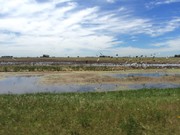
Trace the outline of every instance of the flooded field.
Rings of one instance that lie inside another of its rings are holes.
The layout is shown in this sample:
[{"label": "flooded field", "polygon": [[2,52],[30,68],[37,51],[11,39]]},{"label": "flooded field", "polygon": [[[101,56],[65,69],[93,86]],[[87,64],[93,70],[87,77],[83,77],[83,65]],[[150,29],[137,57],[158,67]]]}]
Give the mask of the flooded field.
[{"label": "flooded field", "polygon": [[28,93],[47,92],[88,92],[101,90],[102,91],[115,90],[116,86],[117,88],[118,86],[114,84],[105,84],[101,85],[97,84],[88,84],[84,85],[74,84],[43,84],[39,83],[40,77],[32,76],[31,77],[27,76],[19,76],[15,77],[9,77],[5,79],[0,81],[0,94],[19,94]]},{"label": "flooded field", "polygon": [[62,92],[85,92],[106,91],[127,90],[131,89],[154,88],[175,88],[180,87],[180,74],[177,69],[176,72],[168,72],[170,71],[162,72],[163,71],[155,72],[140,72],[142,71],[125,73],[121,72],[59,72],[53,73],[55,72],[47,73],[1,73],[0,84],[0,94],[21,94],[26,93],[49,92],[53,92],[57,93]]}]

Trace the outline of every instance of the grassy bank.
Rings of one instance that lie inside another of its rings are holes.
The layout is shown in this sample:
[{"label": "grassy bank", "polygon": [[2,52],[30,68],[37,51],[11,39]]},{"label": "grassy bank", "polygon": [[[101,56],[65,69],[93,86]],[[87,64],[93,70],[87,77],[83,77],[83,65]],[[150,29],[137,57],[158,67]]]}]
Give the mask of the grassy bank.
[{"label": "grassy bank", "polygon": [[103,67],[97,66],[69,66],[64,65],[62,66],[55,65],[53,66],[33,66],[29,65],[23,66],[15,65],[11,66],[10,65],[6,66],[0,66],[0,72],[36,72],[53,71],[111,71],[115,70],[117,71],[125,69],[132,69],[134,68],[120,67],[113,67],[101,66]]},{"label": "grassy bank", "polygon": [[164,89],[160,90],[156,89],[152,90],[126,91],[99,93],[78,93],[56,94],[40,94],[18,95],[0,95],[0,134],[11,134],[9,135],[17,134],[19,135],[24,134],[28,135],[37,134],[47,135],[45,134],[62,135],[139,135],[143,134],[152,135],[156,134],[159,135],[178,135],[180,131],[179,124],[180,126],[180,119],[177,117],[180,116],[180,88],[174,89]]},{"label": "grassy bank", "polygon": [[140,67],[132,66],[128,67],[122,66],[91,66],[87,66],[81,65],[83,66],[78,66],[70,65],[72,66],[64,65],[56,65],[40,66],[23,65],[7,65],[5,66],[0,66],[0,72],[40,72],[63,71],[116,71],[127,70],[144,69],[175,69],[179,69],[179,67],[161,67]]}]

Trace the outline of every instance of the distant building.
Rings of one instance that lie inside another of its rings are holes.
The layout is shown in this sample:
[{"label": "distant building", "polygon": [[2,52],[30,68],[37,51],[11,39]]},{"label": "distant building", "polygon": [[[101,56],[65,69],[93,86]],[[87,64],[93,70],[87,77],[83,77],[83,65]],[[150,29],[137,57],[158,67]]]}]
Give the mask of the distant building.
[{"label": "distant building", "polygon": [[0,58],[13,58],[13,56],[3,56]]}]

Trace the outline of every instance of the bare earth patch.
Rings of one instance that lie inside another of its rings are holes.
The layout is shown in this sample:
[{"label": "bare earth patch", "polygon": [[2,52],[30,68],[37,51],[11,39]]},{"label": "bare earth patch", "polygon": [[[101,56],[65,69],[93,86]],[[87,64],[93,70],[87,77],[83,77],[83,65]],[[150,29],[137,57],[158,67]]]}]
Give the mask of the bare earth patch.
[{"label": "bare earth patch", "polygon": [[66,73],[50,74],[43,77],[41,81],[44,83],[49,84],[71,84],[69,83],[74,84],[84,84],[101,83],[105,83],[110,82],[108,83],[117,82],[118,80],[118,79],[107,76],[103,76],[103,74],[99,72],[69,72],[71,73]]},{"label": "bare earth patch", "polygon": [[180,84],[180,77],[179,75],[177,76],[174,75],[170,76],[169,75],[160,77],[141,77],[133,76],[135,77],[118,78],[108,75],[109,74],[119,74],[138,73],[158,73],[156,72],[162,73],[173,74],[180,73],[180,69],[148,69],[144,70],[141,69],[137,70],[132,70],[112,71],[71,71],[51,72],[0,72],[0,80],[7,78],[5,77],[22,76],[41,76],[40,81],[40,83],[45,84],[104,84],[108,83],[115,84],[134,84],[153,83],[169,83]]},{"label": "bare earth patch", "polygon": [[[115,73],[113,72],[88,72],[82,71],[84,72],[70,72],[66,73],[66,72],[61,73],[61,72],[54,74],[50,74],[46,75],[41,79],[41,83],[46,84],[104,84],[109,83],[114,84],[112,83],[119,84],[132,84],[139,83],[137,84],[150,83],[175,83],[179,84],[180,82],[180,76],[170,76],[154,77],[131,77],[121,78],[117,78],[107,75],[107,73]],[[117,71],[116,73],[118,73]]]}]

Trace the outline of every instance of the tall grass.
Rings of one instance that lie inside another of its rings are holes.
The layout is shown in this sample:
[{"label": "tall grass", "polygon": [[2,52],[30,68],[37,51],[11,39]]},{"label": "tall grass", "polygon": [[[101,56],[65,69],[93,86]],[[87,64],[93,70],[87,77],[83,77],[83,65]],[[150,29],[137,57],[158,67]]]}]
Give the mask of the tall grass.
[{"label": "tall grass", "polygon": [[59,135],[139,135],[143,134],[152,135],[178,135],[180,130],[179,126],[180,124],[180,120],[178,117],[180,114],[180,88],[174,89],[163,89],[159,90],[157,89],[149,90],[125,91],[114,92],[92,93],[77,93],[55,94],[46,93],[18,95],[0,95],[0,134],[4,135],[8,134],[12,135],[17,134],[24,134],[28,135],[35,134],[50,135],[48,134]]}]

